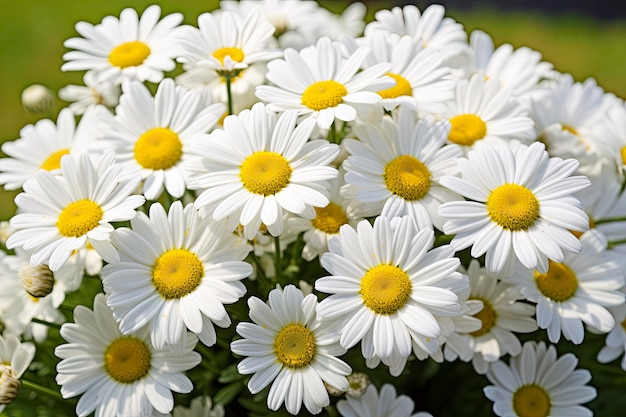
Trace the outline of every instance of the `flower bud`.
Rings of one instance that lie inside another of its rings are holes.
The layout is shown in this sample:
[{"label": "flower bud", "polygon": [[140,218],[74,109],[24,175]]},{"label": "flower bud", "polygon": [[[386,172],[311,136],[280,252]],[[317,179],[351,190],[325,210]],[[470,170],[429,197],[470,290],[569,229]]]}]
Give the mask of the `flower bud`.
[{"label": "flower bud", "polygon": [[17,397],[21,384],[20,380],[14,376],[14,371],[11,367],[3,364],[0,368],[0,404],[9,404]]},{"label": "flower bud", "polygon": [[19,269],[18,273],[22,286],[27,293],[36,298],[44,297],[51,293],[54,285],[54,279],[52,271],[45,265],[41,265],[34,267],[29,265],[25,265]]},{"label": "flower bud", "polygon": [[50,112],[53,102],[53,95],[50,89],[40,84],[34,84],[23,90],[21,98],[24,109],[28,112],[36,114]]}]

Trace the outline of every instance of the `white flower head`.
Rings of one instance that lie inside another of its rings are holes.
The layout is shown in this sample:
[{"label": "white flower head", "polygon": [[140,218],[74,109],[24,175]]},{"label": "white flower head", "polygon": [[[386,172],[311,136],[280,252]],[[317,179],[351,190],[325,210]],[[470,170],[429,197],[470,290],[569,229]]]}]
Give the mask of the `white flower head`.
[{"label": "white flower head", "polygon": [[424,412],[413,413],[414,403],[412,399],[405,395],[398,395],[394,386],[390,384],[384,384],[379,393],[374,385],[369,385],[364,394],[358,397],[350,396],[346,396],[346,400],[342,400],[337,403],[337,409],[342,417],[432,417],[431,414]]},{"label": "white flower head", "polygon": [[[626,347],[626,304],[621,304],[621,305],[608,309],[613,315],[615,319],[615,326],[607,335],[605,341],[605,346],[602,347],[597,356],[598,363],[608,363],[616,359],[624,354]],[[622,370],[626,371],[626,356],[624,356],[620,362]]]},{"label": "white flower head", "polygon": [[14,335],[0,335],[0,412],[2,412],[8,403],[12,402],[18,394],[19,389],[21,385],[20,378],[29,367],[35,355],[35,345],[29,342],[23,343]]},{"label": "white flower head", "polygon": [[347,375],[351,374],[351,367],[336,357],[346,352],[338,343],[339,337],[333,322],[319,321],[316,315],[317,297],[312,294],[306,296],[293,285],[287,285],[284,290],[278,288],[271,291],[269,295],[269,305],[254,296],[249,299],[250,317],[255,323],[240,322],[237,326],[237,332],[243,339],[232,342],[231,350],[238,355],[247,356],[238,365],[238,371],[243,374],[254,374],[248,383],[248,388],[254,395],[271,383],[267,401],[268,408],[275,411],[284,403],[288,412],[294,415],[298,414],[303,404],[310,413],[317,414],[331,402],[324,383],[343,391],[348,389]]},{"label": "white flower head", "polygon": [[118,103],[121,92],[120,86],[108,81],[97,82],[96,72],[89,71],[84,74],[83,81],[84,85],[67,85],[59,90],[59,98],[70,103],[69,108],[75,115],[81,115],[91,106],[100,104],[110,108],[115,107]]}]

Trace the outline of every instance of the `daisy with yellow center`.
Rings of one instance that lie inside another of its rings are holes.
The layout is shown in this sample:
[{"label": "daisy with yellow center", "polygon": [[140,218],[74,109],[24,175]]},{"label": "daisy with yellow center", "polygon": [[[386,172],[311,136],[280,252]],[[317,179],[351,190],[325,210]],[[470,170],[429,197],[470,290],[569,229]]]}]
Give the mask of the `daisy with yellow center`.
[{"label": "daisy with yellow center", "polygon": [[[123,334],[132,334],[147,325],[153,345],[160,350],[169,344],[174,349],[186,344],[187,330],[196,334],[205,345],[210,346],[217,342],[214,324],[224,328],[230,325],[230,319],[223,305],[236,302],[245,292],[245,286],[240,281],[252,273],[252,267],[243,260],[249,252],[249,246],[227,231],[225,223],[218,223],[209,218],[201,219],[195,206],[191,204],[185,207],[178,201],[173,203],[168,212],[158,203],[151,205],[149,217],[141,214],[131,221],[131,229],[126,228],[118,229],[113,236],[113,242],[120,252],[121,262],[104,266],[102,273],[103,286],[108,298],[107,303],[111,308]],[[133,277],[132,282],[127,279],[130,273]]]},{"label": "daisy with yellow center", "polygon": [[494,402],[493,411],[498,416],[537,417],[568,417],[576,415],[592,415],[591,411],[579,405],[596,398],[596,389],[587,385],[591,378],[590,371],[574,369],[579,361],[571,352],[558,358],[556,350],[551,344],[548,348],[543,342],[528,341],[524,344],[520,354],[511,358],[509,366],[500,360],[489,366],[487,377],[492,384],[483,388],[486,397]]},{"label": "daisy with yellow center", "polygon": [[361,123],[354,126],[354,134],[360,139],[346,139],[342,142],[349,155],[342,165],[346,171],[346,185],[342,190],[345,196],[354,196],[354,211],[364,217],[374,216],[379,214],[390,217],[408,215],[418,228],[442,228],[443,220],[437,213],[437,207],[445,202],[459,200],[460,196],[440,184],[439,179],[446,175],[458,175],[458,170],[455,159],[463,154],[458,146],[444,146],[449,128],[448,122],[437,122],[433,117],[417,121],[412,111],[401,109],[394,117],[384,116],[380,123]]},{"label": "daisy with yellow center", "polygon": [[339,336],[331,324],[318,320],[316,315],[317,297],[312,294],[304,296],[301,290],[292,285],[287,285],[283,290],[279,288],[270,291],[268,304],[255,297],[249,298],[250,317],[254,323],[241,322],[237,326],[237,333],[243,338],[230,343],[233,353],[246,357],[238,365],[237,370],[242,374],[253,374],[247,385],[251,393],[256,394],[270,384],[267,404],[270,409],[276,411],[284,403],[288,412],[294,415],[298,414],[303,403],[310,413],[317,414],[331,402],[324,383],[345,392],[348,388],[347,376],[352,372],[348,365],[335,356],[346,352],[338,343]]},{"label": "daisy with yellow center", "polygon": [[154,347],[146,330],[128,335],[121,334],[102,293],[95,297],[93,311],[81,305],[74,309],[74,323],[63,324],[60,334],[68,343],[56,346],[55,355],[61,359],[57,366],[56,382],[61,386],[61,394],[65,399],[81,395],[76,406],[76,415],[87,416],[95,411],[95,415],[118,417],[154,415],[156,411],[163,413],[171,412],[174,404],[172,392],[189,393],[193,388],[192,382],[184,373],[200,363],[202,357],[192,350],[198,340],[193,336],[189,336],[176,354],[168,349],[160,350]]},{"label": "daisy with yellow center", "polygon": [[351,104],[371,104],[381,101],[381,96],[373,92],[393,87],[396,83],[392,78],[383,76],[390,70],[391,65],[387,63],[373,65],[357,74],[370,51],[369,47],[363,46],[352,52],[349,57],[343,58],[341,46],[323,36],[317,43],[298,52],[290,47],[285,50],[284,59],[278,59],[268,62],[267,79],[274,85],[261,85],[256,88],[257,97],[269,103],[268,110],[282,112],[288,109],[296,109],[299,116],[313,117],[321,129],[328,129],[335,119],[350,122],[356,119],[356,108]]},{"label": "daisy with yellow center", "polygon": [[460,80],[457,85],[454,99],[446,103],[447,109],[442,112],[444,117],[450,122],[451,126],[448,136],[449,143],[461,145],[465,152],[477,146],[506,142],[511,139],[517,139],[528,143],[536,137],[532,119],[528,115],[528,111],[511,95],[511,91],[507,89],[501,89],[497,79],[485,79],[482,74],[474,74],[471,78]]},{"label": "daisy with yellow center", "polygon": [[348,349],[361,341],[363,356],[368,360],[379,360],[395,369],[394,363],[405,361],[410,354],[413,342],[429,353],[435,352],[439,346],[437,338],[443,333],[437,318],[460,316],[459,293],[468,289],[468,282],[466,277],[455,271],[460,261],[453,257],[454,249],[449,245],[431,250],[434,240],[434,232],[429,229],[417,230],[408,216],[390,219],[379,215],[372,226],[368,221],[359,221],[356,230],[347,225],[341,228],[339,236],[329,241],[329,251],[321,256],[321,264],[331,275],[316,280],[315,285],[316,290],[332,294],[320,302],[317,311],[321,319],[340,320],[341,346]]},{"label": "daisy with yellow center", "polygon": [[186,188],[182,167],[183,162],[189,159],[188,142],[194,134],[210,132],[226,109],[223,104],[206,101],[206,96],[199,92],[175,85],[173,80],[165,79],[159,85],[153,98],[147,87],[137,82],[124,86],[123,93],[113,121],[104,134],[101,143],[116,151],[118,161],[123,165],[140,170],[143,181],[143,192],[147,199],[156,200],[162,193],[164,188],[172,197],[181,198]]},{"label": "daisy with yellow center", "polygon": [[95,74],[95,82],[108,82],[121,85],[124,81],[147,81],[157,83],[163,79],[163,73],[175,68],[174,59],[180,52],[176,34],[183,17],[181,13],[174,13],[160,19],[161,10],[158,5],[147,7],[140,18],[134,8],[123,9],[119,17],[107,16],[100,24],[93,25],[86,22],[78,22],[75,29],[83,37],[71,38],[64,42],[64,46],[74,50],[64,54],[63,58],[66,62],[62,67],[62,71],[88,70]]},{"label": "daisy with yellow center", "polygon": [[188,174],[187,180],[191,188],[203,190],[194,204],[203,208],[216,220],[229,219],[228,223],[233,231],[238,225],[243,225],[245,238],[251,240],[264,224],[272,236],[279,236],[283,230],[283,215],[288,212],[310,219],[315,216],[314,207],[324,208],[328,203],[328,180],[337,176],[337,170],[329,165],[339,153],[339,147],[324,140],[309,140],[315,126],[313,120],[305,120],[296,126],[297,116],[295,111],[284,112],[278,119],[267,111],[263,104],[258,103],[250,110],[243,111],[239,115],[226,117],[223,130],[215,130],[211,135],[196,135],[190,150],[198,157],[185,165]]},{"label": "daisy with yellow center", "polygon": [[607,243],[605,237],[596,230],[590,230],[581,236],[582,251],[578,254],[566,253],[563,262],[549,261],[548,270],[544,273],[518,268],[511,280],[521,289],[521,293],[527,300],[537,303],[537,322],[540,328],[547,329],[549,340],[553,343],[558,343],[562,332],[564,338],[580,345],[584,337],[583,322],[602,334],[611,331],[615,325],[615,320],[607,308],[622,305],[624,301],[624,294],[620,289],[624,284],[624,275],[614,255],[607,251]]},{"label": "daisy with yellow center", "polygon": [[61,176],[55,176],[51,172],[43,170],[38,171],[34,180],[26,184],[25,191],[16,197],[15,201],[21,212],[10,220],[11,226],[18,229],[7,241],[7,247],[13,248],[20,247],[32,251],[30,262],[34,266],[46,263],[54,273],[66,264],[73,252],[84,248],[89,244],[108,262],[118,261],[117,253],[110,242],[109,237],[113,229],[111,222],[124,221],[134,217],[136,208],[145,202],[144,196],[130,195],[135,191],[140,179],[130,171],[122,169],[115,163],[113,152],[92,159],[85,153],[69,154],[63,157],[60,170]]},{"label": "daisy with yellow center", "polygon": [[494,146],[487,145],[469,152],[468,157],[458,159],[461,177],[444,177],[439,181],[445,186],[470,200],[445,203],[439,207],[438,214],[448,219],[443,227],[444,233],[456,235],[451,243],[459,250],[472,246],[471,254],[475,259],[486,253],[486,266],[489,273],[510,276],[514,270],[516,258],[527,268],[536,269],[544,273],[548,270],[548,258],[560,263],[564,258],[563,252],[580,252],[581,244],[570,231],[586,231],[589,226],[588,217],[581,208],[580,201],[572,195],[590,185],[590,181],[585,176],[571,176],[578,166],[577,161],[549,157],[542,143],[536,142],[529,146],[514,141]]}]

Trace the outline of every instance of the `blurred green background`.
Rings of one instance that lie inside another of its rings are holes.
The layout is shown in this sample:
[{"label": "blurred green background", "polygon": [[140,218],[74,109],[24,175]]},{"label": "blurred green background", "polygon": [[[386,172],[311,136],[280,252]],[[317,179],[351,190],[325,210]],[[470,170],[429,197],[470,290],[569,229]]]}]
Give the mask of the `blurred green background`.
[{"label": "blurred green background", "polygon": [[[23,110],[20,99],[21,91],[31,84],[40,83],[55,91],[68,84],[81,84],[82,72],[61,73],[60,68],[63,62],[62,55],[66,50],[62,45],[64,40],[77,35],[74,28],[75,23],[80,20],[98,24],[105,15],[118,15],[123,8],[131,6],[141,11],[155,2],[161,5],[164,14],[178,11],[184,14],[186,23],[195,24],[200,13],[216,9],[218,0],[92,0],[24,0],[20,1],[0,0],[0,91],[0,142],[18,138],[20,128],[43,117],[29,114]],[[525,45],[540,51],[546,60],[552,62],[557,70],[572,73],[577,81],[594,76],[600,85],[622,97],[626,96],[626,20],[597,21],[579,14],[550,15],[545,12],[519,11],[512,13],[499,10],[495,7],[473,7],[462,9],[448,8],[448,15],[463,24],[468,32],[475,29],[482,29],[494,38],[496,45],[507,42],[517,47]],[[0,220],[9,219],[16,209],[12,202],[15,193],[0,191]],[[368,1],[368,18],[372,19],[374,10],[391,7],[392,1]],[[320,1],[321,4],[336,11],[342,10],[348,1]],[[57,100],[54,114],[47,116],[56,120],[56,114],[65,104]],[[423,8],[426,2],[417,3]],[[447,1],[440,1],[445,6]]]}]

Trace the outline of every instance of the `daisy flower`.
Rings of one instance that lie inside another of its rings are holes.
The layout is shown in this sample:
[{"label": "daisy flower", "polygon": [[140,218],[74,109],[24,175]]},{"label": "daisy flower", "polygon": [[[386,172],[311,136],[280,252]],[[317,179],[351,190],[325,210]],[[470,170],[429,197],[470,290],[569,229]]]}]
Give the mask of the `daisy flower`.
[{"label": "daisy flower", "polygon": [[480,301],[483,307],[469,314],[481,321],[480,328],[457,339],[457,342],[467,346],[472,353],[472,363],[477,373],[485,374],[489,365],[507,354],[515,356],[521,352],[522,346],[515,333],[528,333],[537,330],[537,323],[533,317],[535,310],[533,305],[518,301],[524,298],[518,288],[510,283],[500,281],[488,274],[479,265],[478,261],[472,259],[467,271],[469,277],[471,291],[469,295],[469,301]]},{"label": "daisy flower", "polygon": [[583,322],[603,333],[609,332],[615,325],[614,318],[605,307],[614,307],[624,303],[624,294],[618,290],[624,285],[624,277],[619,264],[615,261],[611,253],[607,252],[607,243],[603,236],[593,230],[581,235],[582,251],[578,254],[566,253],[562,262],[550,261],[548,271],[543,273],[518,268],[510,280],[520,287],[523,295],[530,301],[537,303],[537,322],[540,328],[547,329],[549,341],[556,344],[562,335],[575,344],[580,344],[584,337]]},{"label": "daisy flower", "polygon": [[76,30],[82,37],[70,38],[64,42],[64,46],[74,50],[64,54],[63,59],[67,62],[61,67],[62,71],[88,70],[94,72],[98,83],[107,81],[116,84],[131,80],[146,81],[157,83],[163,79],[163,72],[173,70],[175,66],[174,59],[181,51],[176,39],[177,27],[184,17],[179,13],[170,14],[159,21],[161,10],[159,6],[153,5],[145,10],[140,18],[132,7],[122,10],[119,19],[112,16],[105,17],[100,24],[95,25],[85,22],[76,23]]},{"label": "daisy flower", "polygon": [[398,396],[395,387],[390,384],[384,384],[379,393],[374,385],[369,385],[363,395],[359,397],[349,396],[337,403],[337,411],[344,417],[432,417],[431,413],[421,412],[412,414],[414,406],[413,400],[409,397],[405,395]]},{"label": "daisy flower", "polygon": [[492,384],[484,388],[485,397],[494,402],[493,411],[498,416],[546,416],[557,417],[592,416],[592,411],[578,404],[588,402],[596,397],[596,389],[585,384],[592,378],[588,370],[574,370],[579,360],[571,353],[566,354],[557,359],[556,349],[552,345],[548,347],[542,342],[529,341],[524,344],[520,355],[511,358],[509,366],[500,360],[490,366],[487,377]]},{"label": "daisy flower", "polygon": [[100,142],[104,148],[114,150],[119,163],[130,169],[140,170],[143,182],[143,193],[148,200],[156,200],[162,193],[164,188],[173,198],[181,198],[186,188],[185,179],[181,168],[184,161],[190,158],[189,149],[189,140],[194,134],[207,132],[213,128],[226,109],[222,103],[210,104],[210,99],[204,94],[175,85],[173,80],[165,79],[159,85],[153,98],[147,87],[137,81],[125,86],[113,123]]},{"label": "daisy flower", "polygon": [[0,413],[11,402],[17,397],[21,384],[20,379],[31,363],[35,354],[35,345],[31,343],[20,343],[20,341],[15,335],[0,335],[0,397],[3,401],[0,405]]},{"label": "daisy flower", "polygon": [[177,406],[173,409],[172,417],[225,417],[225,411],[222,404],[213,404],[210,396],[199,396],[192,400],[189,407]]},{"label": "daisy flower", "polygon": [[529,146],[514,141],[503,145],[482,147],[469,152],[468,157],[457,159],[462,177],[444,177],[439,180],[442,185],[474,201],[462,201],[443,203],[438,210],[439,215],[448,219],[443,227],[444,233],[456,235],[451,242],[458,251],[471,246],[471,256],[477,258],[486,253],[485,265],[490,274],[511,275],[517,258],[526,268],[547,272],[549,259],[558,262],[563,262],[563,250],[570,252],[581,252],[581,244],[570,231],[586,231],[589,225],[588,216],[582,211],[580,201],[572,195],[589,185],[590,181],[585,176],[570,176],[578,168],[578,161],[571,159],[550,158],[542,143],[536,142]]},{"label": "daisy flower", "polygon": [[111,222],[127,221],[136,215],[135,209],[145,202],[144,196],[130,194],[136,190],[140,179],[131,172],[122,170],[120,166],[114,163],[114,154],[110,153],[90,159],[89,155],[85,153],[65,155],[61,162],[61,176],[56,176],[45,170],[38,171],[34,179],[24,184],[24,191],[14,199],[19,211],[10,221],[11,226],[19,229],[11,235],[7,241],[7,248],[22,247],[27,250],[33,250],[30,260],[31,265],[47,264],[53,272],[59,270],[68,260],[74,251],[82,249],[89,244],[108,262],[118,261],[118,255],[108,239],[113,229]]},{"label": "daisy flower", "polygon": [[186,68],[200,66],[212,71],[216,76],[230,73],[234,75],[238,72],[257,62],[264,62],[281,56],[281,51],[276,49],[269,49],[268,44],[274,32],[274,27],[258,13],[250,13],[243,15],[234,11],[221,10],[219,14],[203,13],[198,18],[198,28],[190,26],[183,26],[180,33],[179,39],[182,49],[178,60],[183,63]]},{"label": "daisy flower", "polygon": [[619,173],[623,176],[626,172],[626,102],[619,102],[610,106],[604,113],[605,120],[597,126],[598,131],[597,138],[604,146],[603,150],[607,159],[614,161],[611,165],[616,168]]},{"label": "daisy flower", "polygon": [[290,48],[285,50],[284,59],[274,60],[268,63],[267,79],[275,85],[271,86],[261,85],[256,88],[257,97],[269,103],[268,110],[281,112],[290,109],[296,109],[299,116],[313,117],[321,129],[328,129],[336,118],[349,123],[356,118],[355,104],[372,104],[381,101],[381,96],[374,92],[392,87],[396,83],[391,77],[382,77],[390,70],[391,65],[386,63],[374,65],[358,73],[364,60],[371,51],[367,46],[360,47],[347,58],[343,58],[341,45],[332,41],[327,37],[321,37],[317,43],[298,52]]},{"label": "daisy flower", "polygon": [[69,108],[74,114],[81,115],[85,112],[87,108],[93,105],[101,104],[109,108],[113,108],[118,104],[121,91],[119,85],[107,81],[98,83],[95,72],[88,71],[83,78],[84,85],[68,85],[60,89],[58,93],[60,99],[70,102]]},{"label": "daisy flower", "polygon": [[422,12],[414,5],[408,5],[402,8],[395,7],[390,10],[381,10],[375,13],[375,20],[367,25],[365,29],[365,36],[369,36],[372,32],[380,30],[401,35],[411,35],[413,39],[424,47],[439,50],[446,60],[463,54],[467,47],[466,34],[462,25],[450,18],[444,17],[445,9],[442,5],[431,5]]},{"label": "daisy flower", "polygon": [[[597,361],[604,364],[610,362],[616,359],[620,356],[624,354],[626,347],[626,304],[621,304],[621,305],[608,309],[613,315],[616,323],[612,330],[608,333],[605,340],[605,344],[599,352],[597,356]],[[621,368],[626,372],[626,356],[624,356],[621,361]]]},{"label": "daisy flower", "polygon": [[250,317],[254,323],[241,322],[237,326],[236,331],[242,338],[231,343],[231,350],[236,354],[246,357],[236,366],[240,374],[254,374],[247,384],[251,393],[256,394],[271,383],[267,399],[267,406],[275,412],[284,403],[288,412],[294,415],[299,414],[302,404],[310,413],[317,414],[330,403],[329,396],[324,383],[343,391],[348,389],[347,375],[351,374],[351,367],[336,357],[346,352],[338,343],[338,335],[333,323],[318,320],[316,315],[317,297],[312,294],[306,296],[293,285],[287,285],[284,290],[277,288],[269,292],[269,305],[254,296],[249,299]]},{"label": "daisy flower", "polygon": [[455,145],[444,146],[450,129],[450,124],[444,121],[438,122],[432,117],[417,121],[413,113],[402,108],[395,119],[385,115],[380,124],[367,123],[356,124],[353,129],[353,134],[360,140],[346,139],[341,142],[349,155],[344,162],[346,184],[342,191],[347,196],[352,196],[359,203],[360,213],[365,217],[379,215],[390,217],[408,215],[414,223],[417,229],[437,227],[441,229],[445,220],[437,214],[437,209],[442,203],[462,199],[459,195],[442,186],[439,180],[444,176],[459,174],[456,159],[462,155],[461,148]]},{"label": "daisy flower", "polygon": [[535,132],[532,119],[527,115],[527,111],[511,94],[511,90],[500,88],[497,78],[485,80],[483,74],[475,74],[469,79],[462,79],[457,83],[455,99],[446,103],[448,109],[440,116],[446,119],[452,124],[448,137],[449,141],[462,146],[465,152],[476,146],[505,142],[512,138],[527,142],[535,139]]},{"label": "daisy flower", "polygon": [[56,382],[61,386],[61,395],[65,398],[70,398],[83,394],[76,404],[76,414],[81,417],[87,416],[95,411],[95,417],[136,416],[152,415],[155,410],[161,413],[170,413],[174,404],[172,392],[189,393],[194,387],[184,372],[200,364],[201,356],[192,350],[198,340],[190,335],[178,356],[167,350],[158,350],[151,344],[147,329],[130,335],[123,335],[105,302],[105,295],[99,294],[94,298],[93,311],[83,306],[77,306],[74,310],[74,323],[66,323],[61,327],[60,334],[68,343],[56,346],[54,354],[61,359],[57,366]]},{"label": "daisy flower", "polygon": [[103,120],[107,111],[103,106],[96,106],[85,113],[77,126],[74,115],[69,109],[62,109],[58,116],[56,124],[50,120],[46,119],[40,120],[36,124],[23,127],[20,132],[20,137],[14,141],[7,142],[2,145],[2,151],[9,157],[0,159],[0,182],[6,190],[15,190],[21,188],[26,181],[35,178],[35,173],[42,169],[55,174],[59,173],[61,157],[73,151],[86,151],[92,142],[97,138],[105,126]]},{"label": "daisy flower", "polygon": [[224,121],[224,130],[216,130],[209,135],[196,135],[190,150],[199,157],[184,166],[188,170],[190,188],[203,190],[196,200],[196,206],[204,208],[217,221],[228,217],[229,227],[233,231],[239,224],[243,225],[245,237],[250,240],[255,236],[263,223],[272,236],[281,235],[283,227],[283,215],[286,211],[308,218],[315,217],[314,207],[325,207],[328,203],[328,180],[337,176],[337,170],[329,165],[339,153],[339,147],[324,140],[309,140],[315,126],[313,119],[305,120],[296,126],[297,115],[295,111],[286,112],[279,117],[269,113],[262,103],[258,103],[250,110],[246,110],[235,116],[229,116]]},{"label": "daisy flower", "polygon": [[347,349],[361,341],[363,355],[367,359],[375,356],[382,359],[386,365],[410,356],[413,341],[427,351],[433,352],[439,347],[437,340],[442,331],[436,317],[451,317],[461,315],[458,293],[468,288],[468,278],[455,271],[460,262],[454,256],[454,250],[449,244],[430,250],[434,242],[434,232],[429,229],[417,230],[408,216],[390,219],[379,215],[373,225],[364,220],[358,223],[356,230],[346,224],[341,228],[339,236],[329,240],[329,251],[321,256],[321,264],[331,275],[316,279],[315,290],[332,294],[320,302],[317,311],[322,319],[340,320],[340,344]]},{"label": "daisy flower", "polygon": [[111,308],[123,334],[134,333],[148,324],[152,343],[158,349],[171,345],[184,344],[187,329],[196,334],[203,343],[209,346],[216,342],[216,334],[213,324],[223,327],[230,326],[230,319],[223,305],[234,303],[242,297],[246,290],[241,280],[252,273],[251,265],[243,261],[251,248],[225,229],[225,224],[214,222],[210,218],[202,219],[192,203],[183,208],[181,201],[175,201],[167,214],[159,202],[150,207],[149,217],[142,213],[131,221],[131,229],[121,227],[112,235],[112,242],[119,250],[121,262],[107,265],[102,270],[103,287],[107,295],[107,303]]}]

